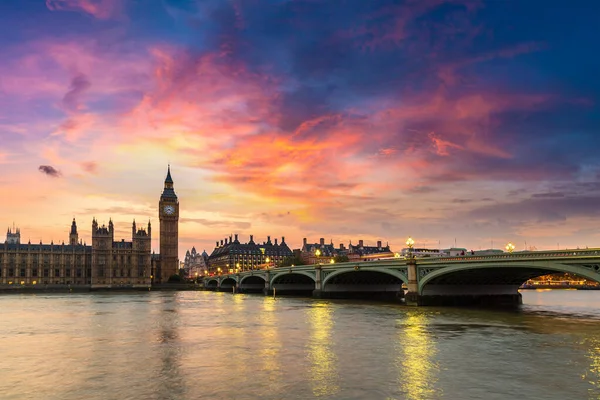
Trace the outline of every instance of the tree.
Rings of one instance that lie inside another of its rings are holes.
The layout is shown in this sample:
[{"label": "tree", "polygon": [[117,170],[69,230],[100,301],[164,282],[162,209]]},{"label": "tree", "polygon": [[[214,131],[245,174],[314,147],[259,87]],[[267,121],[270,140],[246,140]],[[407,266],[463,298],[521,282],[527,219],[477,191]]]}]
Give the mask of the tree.
[{"label": "tree", "polygon": [[178,283],[182,282],[182,278],[181,276],[177,274],[174,274],[170,276],[168,280],[168,283]]},{"label": "tree", "polygon": [[335,264],[336,263],[350,262],[349,261],[349,259],[347,255],[338,255],[334,257]]},{"label": "tree", "polygon": [[292,255],[294,256],[289,256],[284,259],[279,266],[280,267],[295,266],[301,265],[305,265],[304,261],[302,259],[299,255]]}]

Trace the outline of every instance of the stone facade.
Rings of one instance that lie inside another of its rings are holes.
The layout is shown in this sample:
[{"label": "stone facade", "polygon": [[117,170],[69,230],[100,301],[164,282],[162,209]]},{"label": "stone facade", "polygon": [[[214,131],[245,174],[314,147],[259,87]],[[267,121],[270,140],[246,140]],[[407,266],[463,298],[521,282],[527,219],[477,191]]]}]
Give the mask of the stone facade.
[{"label": "stone facade", "polygon": [[246,243],[241,243],[238,239],[237,233],[234,240],[231,236],[219,242],[217,240],[215,248],[209,257],[208,268],[209,273],[226,273],[230,271],[233,273],[236,269],[240,271],[258,269],[263,269],[278,266],[285,258],[294,255],[285,242],[285,237],[282,237],[280,244],[277,239],[272,243],[269,235],[263,244],[253,242],[253,235],[250,235],[250,240]]},{"label": "stone facade", "polygon": [[101,286],[124,285],[149,285],[151,272],[151,225],[149,221],[147,231],[143,229],[136,229],[135,220],[132,226],[132,241],[127,242],[123,239],[119,241],[114,241],[114,226],[111,219],[108,226],[98,226],[98,222],[94,219],[92,225],[92,285]]},{"label": "stone facade", "polygon": [[111,220],[108,227],[99,227],[95,218],[92,223],[92,245],[90,246],[78,240],[77,224],[74,218],[69,235],[69,244],[30,244],[20,244],[20,231],[8,232],[6,241],[0,248],[0,284],[18,284],[31,285],[42,284],[106,286],[120,285],[137,286],[150,284],[150,258],[151,226],[148,222],[148,230],[136,230],[135,221],[132,227],[132,242],[114,242],[114,227]]},{"label": "stone facade", "polygon": [[194,246],[190,252],[190,250],[186,251],[185,259],[183,263],[183,267],[186,272],[190,278],[194,278],[197,276],[202,276],[208,268],[208,255],[205,250],[201,253],[198,253]]}]

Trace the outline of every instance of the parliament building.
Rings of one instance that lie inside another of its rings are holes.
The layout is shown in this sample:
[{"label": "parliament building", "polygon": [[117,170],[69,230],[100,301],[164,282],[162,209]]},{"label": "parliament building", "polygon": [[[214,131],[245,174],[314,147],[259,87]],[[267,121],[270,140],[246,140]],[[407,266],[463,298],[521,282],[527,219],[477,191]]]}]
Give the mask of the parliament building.
[{"label": "parliament building", "polygon": [[0,284],[9,285],[86,285],[92,288],[134,287],[148,287],[153,283],[162,283],[167,281],[170,276],[178,272],[178,231],[179,203],[174,191],[169,166],[163,192],[159,202],[160,239],[160,255],[151,254],[151,224],[149,221],[146,228],[138,229],[134,220],[132,226],[131,241],[115,241],[113,221],[109,220],[108,226],[100,226],[95,218],[92,221],[92,244],[88,245],[79,239],[76,221],[73,219],[69,233],[68,244],[21,243],[21,232],[19,228],[8,229],[5,243],[0,245]]}]

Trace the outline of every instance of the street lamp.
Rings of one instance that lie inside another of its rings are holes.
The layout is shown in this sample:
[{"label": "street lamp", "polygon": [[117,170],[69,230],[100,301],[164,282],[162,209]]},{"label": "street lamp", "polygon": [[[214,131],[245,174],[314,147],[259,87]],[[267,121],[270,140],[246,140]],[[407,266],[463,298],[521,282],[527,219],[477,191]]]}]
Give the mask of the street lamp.
[{"label": "street lamp", "polygon": [[513,252],[515,248],[514,243],[513,245],[510,241],[506,246],[507,247],[505,247],[508,252],[511,253]]},{"label": "street lamp", "polygon": [[265,261],[267,264],[267,270],[270,266],[270,258],[268,257],[266,257]]},{"label": "street lamp", "polygon": [[317,258],[317,263],[320,264],[320,259],[321,253],[320,249],[316,249],[315,251],[315,255]]},{"label": "street lamp", "polygon": [[408,258],[413,258],[413,252],[414,240],[409,236],[407,240],[406,239],[406,244],[408,247]]},{"label": "street lamp", "polygon": [[330,259],[330,264],[334,264],[335,262],[333,258]]}]

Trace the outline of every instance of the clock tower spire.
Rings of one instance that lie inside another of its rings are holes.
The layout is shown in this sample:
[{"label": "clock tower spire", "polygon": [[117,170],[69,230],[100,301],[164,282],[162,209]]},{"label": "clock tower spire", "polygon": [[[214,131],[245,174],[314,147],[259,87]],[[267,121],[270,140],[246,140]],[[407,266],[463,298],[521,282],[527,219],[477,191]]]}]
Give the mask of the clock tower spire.
[{"label": "clock tower spire", "polygon": [[170,277],[178,273],[178,232],[179,204],[177,196],[174,191],[173,182],[169,164],[166,178],[164,182],[164,188],[159,203],[160,241],[160,271],[157,275],[155,281],[162,283],[167,282]]}]

